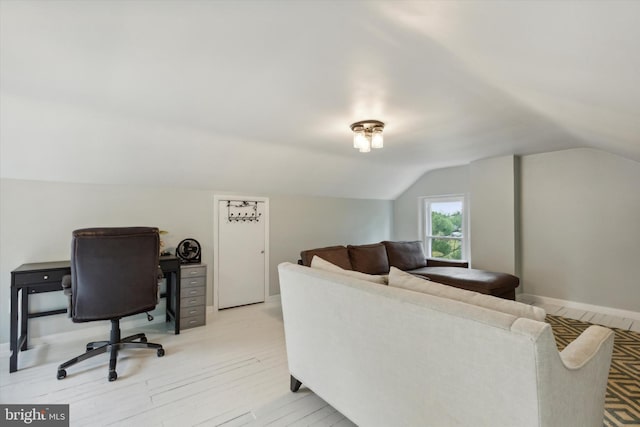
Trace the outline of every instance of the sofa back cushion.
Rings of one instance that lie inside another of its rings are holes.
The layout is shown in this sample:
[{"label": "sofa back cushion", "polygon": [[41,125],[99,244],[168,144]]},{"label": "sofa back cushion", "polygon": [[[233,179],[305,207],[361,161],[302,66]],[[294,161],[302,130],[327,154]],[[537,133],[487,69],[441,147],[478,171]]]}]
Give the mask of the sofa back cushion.
[{"label": "sofa back cushion", "polygon": [[422,242],[418,241],[405,241],[401,242],[383,241],[382,243],[386,248],[389,265],[404,271],[409,270],[426,267],[427,263],[426,258],[423,251]]},{"label": "sofa back cushion", "polygon": [[402,271],[396,268],[391,267],[388,280],[389,287],[395,287],[459,301],[519,317],[523,317],[539,321],[544,321],[546,316],[545,310],[541,308],[518,302],[504,299],[458,288],[423,279]]},{"label": "sofa back cushion", "polygon": [[323,259],[344,269],[353,270],[349,257],[349,252],[345,246],[332,246],[328,247],[313,249],[300,252],[302,264],[310,268],[313,257],[316,255]]},{"label": "sofa back cushion", "polygon": [[367,281],[384,285],[387,285],[388,279],[386,275],[372,275],[363,273],[356,271],[342,269],[342,268],[325,260],[318,256],[313,256],[311,263],[311,268],[320,269],[320,270],[332,272]]},{"label": "sofa back cushion", "polygon": [[389,265],[385,246],[381,243],[375,243],[377,244],[359,245],[355,246],[351,245],[347,245],[350,260],[353,270],[368,274],[387,274],[389,270]]}]

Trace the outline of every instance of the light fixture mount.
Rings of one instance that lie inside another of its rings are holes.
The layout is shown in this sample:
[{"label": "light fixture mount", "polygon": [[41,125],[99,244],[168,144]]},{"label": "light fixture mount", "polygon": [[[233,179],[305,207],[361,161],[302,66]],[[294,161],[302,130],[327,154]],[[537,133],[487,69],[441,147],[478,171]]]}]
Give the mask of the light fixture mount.
[{"label": "light fixture mount", "polygon": [[370,152],[372,148],[383,148],[383,137],[382,133],[385,125],[383,122],[376,120],[365,120],[353,123],[350,127],[354,134],[353,146],[361,152]]}]

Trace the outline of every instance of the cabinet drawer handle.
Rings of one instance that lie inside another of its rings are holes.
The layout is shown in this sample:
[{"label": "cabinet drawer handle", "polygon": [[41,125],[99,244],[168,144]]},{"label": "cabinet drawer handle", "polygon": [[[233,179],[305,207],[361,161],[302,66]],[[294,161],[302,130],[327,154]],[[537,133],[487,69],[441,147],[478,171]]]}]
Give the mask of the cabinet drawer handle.
[{"label": "cabinet drawer handle", "polygon": [[189,323],[190,324],[196,323],[198,321],[194,320],[190,320]]},{"label": "cabinet drawer handle", "polygon": [[192,314],[190,315],[197,313],[197,310],[192,310],[188,312],[190,313],[188,314]]},{"label": "cabinet drawer handle", "polygon": [[195,299],[193,299],[188,302],[191,304],[192,304],[196,302],[198,300]]},{"label": "cabinet drawer handle", "polygon": [[197,281],[191,281],[190,284],[197,284]]},{"label": "cabinet drawer handle", "polygon": [[197,291],[196,290],[192,290],[188,293],[192,295],[197,293]]},{"label": "cabinet drawer handle", "polygon": [[44,275],[43,278],[44,280],[48,280],[49,278],[49,276],[48,275]]},{"label": "cabinet drawer handle", "polygon": [[199,273],[196,271],[191,271],[190,274],[193,275]]}]

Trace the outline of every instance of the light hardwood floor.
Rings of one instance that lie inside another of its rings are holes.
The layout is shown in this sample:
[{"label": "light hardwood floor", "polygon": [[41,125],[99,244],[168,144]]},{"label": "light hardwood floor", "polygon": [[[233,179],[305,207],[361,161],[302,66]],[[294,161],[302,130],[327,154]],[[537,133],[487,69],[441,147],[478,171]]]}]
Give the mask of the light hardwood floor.
[{"label": "light hardwood floor", "polygon": [[[57,365],[82,352],[85,343],[93,338],[71,333],[44,340],[19,356],[19,372],[8,374],[8,355],[0,356],[0,403],[44,404],[69,403],[72,426],[238,426],[354,426],[344,416],[303,386],[298,393],[290,393],[280,301],[225,310],[209,315],[206,326],[183,331],[180,335],[169,334],[164,324],[153,324],[122,333],[146,332],[150,341],[164,344],[166,356],[158,359],[154,351],[140,350],[123,351],[118,361],[118,380],[112,383],[107,382],[107,356],[97,357],[70,368],[68,377],[60,382],[56,378]],[[640,322],[562,307],[540,304],[548,313],[639,331]]]},{"label": "light hardwood floor", "polygon": [[56,380],[57,365],[81,353],[86,343],[93,339],[77,334],[61,334],[54,340],[44,340],[19,356],[19,371],[8,374],[8,354],[0,358],[0,402],[30,404],[70,404],[71,426],[225,426],[263,425],[280,426],[340,426],[353,425],[334,409],[304,387],[297,393],[290,393],[281,311],[279,301],[225,310],[209,315],[206,326],[183,331],[180,335],[169,334],[163,324],[153,324],[130,331],[123,330],[123,335],[144,331],[150,341],[164,345],[166,356],[158,358],[153,350],[126,350],[121,353],[117,366],[118,380],[111,383],[107,381],[108,357],[104,355],[88,360],[68,369],[68,376],[63,380]]},{"label": "light hardwood floor", "polygon": [[608,327],[634,331],[640,333],[640,320],[614,316],[596,312],[567,307],[552,304],[528,301],[526,298],[519,298],[520,302],[531,304],[545,309],[547,314],[555,315],[600,325]]}]

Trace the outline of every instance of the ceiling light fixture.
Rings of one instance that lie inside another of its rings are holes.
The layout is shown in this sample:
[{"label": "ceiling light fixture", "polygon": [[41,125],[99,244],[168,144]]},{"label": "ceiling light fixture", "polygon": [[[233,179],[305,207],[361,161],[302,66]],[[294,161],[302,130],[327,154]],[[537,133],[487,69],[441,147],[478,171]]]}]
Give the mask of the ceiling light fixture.
[{"label": "ceiling light fixture", "polygon": [[350,127],[354,134],[353,143],[353,147],[357,149],[361,152],[370,152],[373,147],[375,149],[379,148],[383,148],[383,135],[384,123],[376,120],[364,120],[352,124]]}]

